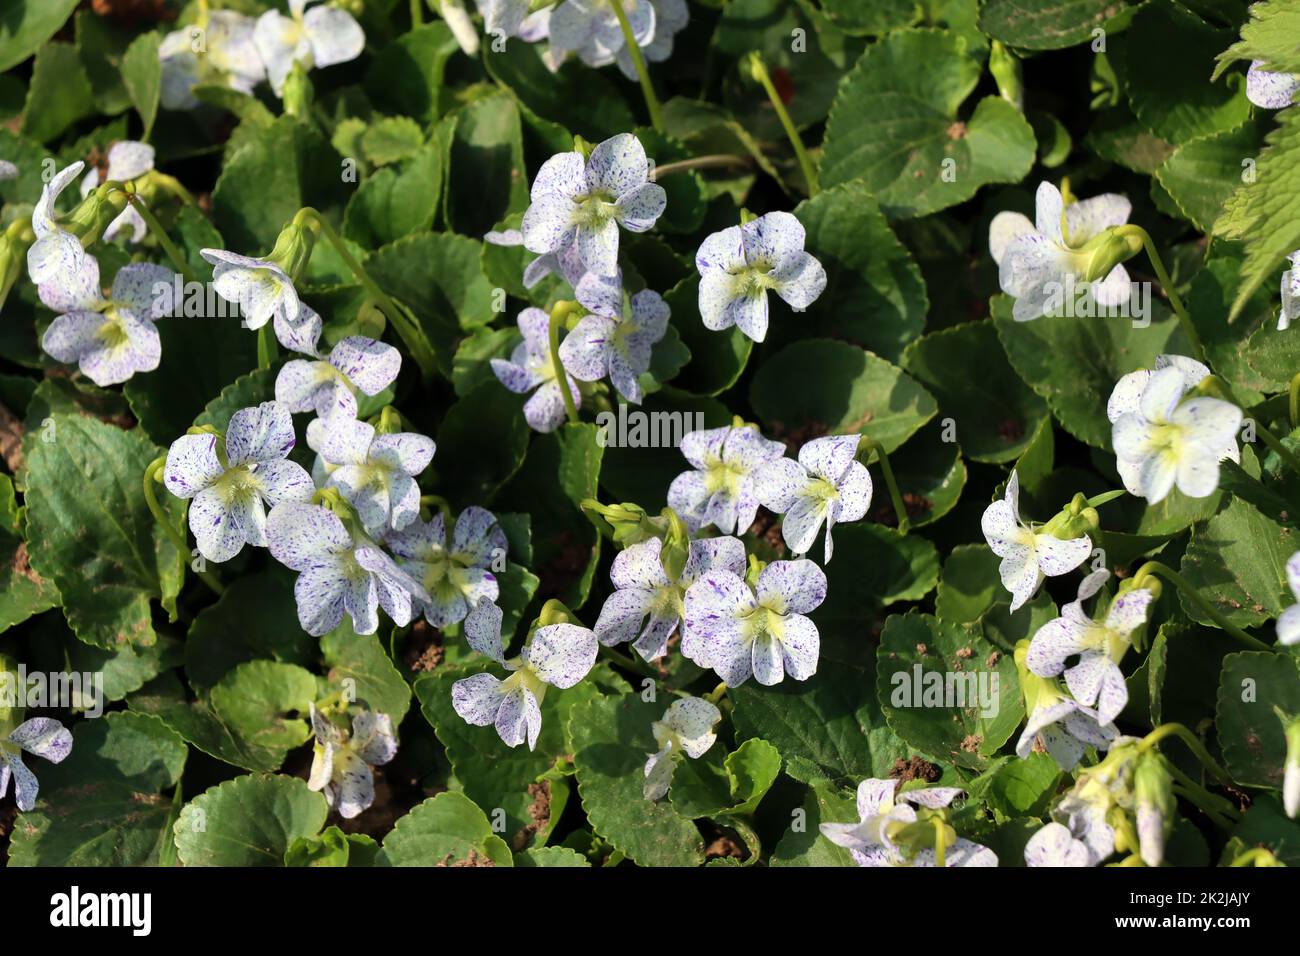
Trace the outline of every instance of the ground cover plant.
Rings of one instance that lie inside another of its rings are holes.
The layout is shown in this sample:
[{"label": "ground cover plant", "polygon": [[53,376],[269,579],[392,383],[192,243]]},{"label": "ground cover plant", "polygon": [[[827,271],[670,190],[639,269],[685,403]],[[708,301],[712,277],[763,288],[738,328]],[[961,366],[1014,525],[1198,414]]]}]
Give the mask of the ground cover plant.
[{"label": "ground cover plant", "polygon": [[1300,3],[1191,0],[329,0],[14,0],[0,14],[0,839],[9,866],[1276,866],[1300,863],[1300,332],[1288,328],[1300,305]]}]

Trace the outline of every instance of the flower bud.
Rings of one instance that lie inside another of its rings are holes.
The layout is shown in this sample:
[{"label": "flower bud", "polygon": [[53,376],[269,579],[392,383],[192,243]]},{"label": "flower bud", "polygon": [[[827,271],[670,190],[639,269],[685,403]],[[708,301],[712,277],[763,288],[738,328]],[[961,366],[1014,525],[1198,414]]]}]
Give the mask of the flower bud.
[{"label": "flower bud", "polygon": [[291,70],[285,81],[282,93],[285,114],[301,118],[309,118],[314,98],[314,88],[301,62],[295,61]]},{"label": "flower bud", "polygon": [[128,205],[130,199],[119,184],[105,183],[89,193],[67,218],[64,228],[79,238],[84,248],[88,247],[100,238],[107,228]]},{"label": "flower bud", "polygon": [[1156,867],[1162,864],[1166,837],[1172,828],[1176,808],[1172,790],[1172,779],[1162,755],[1150,750],[1138,758],[1134,778],[1137,832],[1140,855],[1146,866]]},{"label": "flower bud", "polygon": [[1290,818],[1295,819],[1300,811],[1300,716],[1288,717],[1279,710],[1278,714],[1285,727],[1286,753],[1284,761],[1283,792],[1283,802],[1285,811]]},{"label": "flower bud", "polygon": [[1138,254],[1142,248],[1141,240],[1136,236],[1119,233],[1113,228],[1102,233],[1083,248],[1090,253],[1084,276],[1085,281],[1091,282],[1105,278],[1118,265]]},{"label": "flower bud", "polygon": [[665,519],[650,517],[640,506],[633,503],[606,505],[594,499],[585,499],[581,504],[582,508],[599,528],[603,524],[612,534],[614,541],[625,547],[642,542],[652,537],[660,537],[664,532]]},{"label": "flower bud", "polygon": [[1024,91],[1021,61],[999,41],[993,40],[989,58],[990,71],[996,82],[1000,96],[1019,110],[1023,110]]},{"label": "flower bud", "polygon": [[267,260],[281,268],[295,283],[310,259],[316,239],[316,230],[295,220],[284,227],[278,237],[274,247]]}]

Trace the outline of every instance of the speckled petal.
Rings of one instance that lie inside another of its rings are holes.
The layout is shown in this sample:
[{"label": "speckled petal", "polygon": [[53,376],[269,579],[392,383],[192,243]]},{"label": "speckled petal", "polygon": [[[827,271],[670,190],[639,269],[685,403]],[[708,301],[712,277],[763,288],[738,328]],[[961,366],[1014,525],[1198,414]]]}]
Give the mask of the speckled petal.
[{"label": "speckled petal", "polygon": [[779,629],[785,674],[795,680],[806,680],[816,673],[820,649],[820,636],[817,628],[811,620],[801,614],[792,613],[782,619]]},{"label": "speckled petal", "polygon": [[269,550],[275,559],[293,570],[301,571],[330,560],[334,556],[351,550],[352,540],[340,519],[326,508],[310,504],[286,503],[275,506],[267,517],[266,530]]},{"label": "speckled petal", "polygon": [[181,436],[170,447],[163,473],[164,485],[170,493],[180,498],[189,499],[218,479],[225,471],[216,454],[216,444],[219,438],[214,434],[194,434]]},{"label": "speckled petal", "polygon": [[756,587],[759,603],[780,613],[806,614],[816,609],[825,598],[827,585],[825,574],[814,562],[807,560],[770,562],[759,575]]},{"label": "speckled petal", "polygon": [[[525,213],[522,222],[525,245],[528,250],[540,254],[555,253],[573,241],[576,233],[575,216],[577,208],[570,197],[556,193],[544,193],[535,197]],[[617,227],[612,221],[608,224],[617,232]]]},{"label": "speckled petal", "polygon": [[602,191],[618,198],[647,183],[648,161],[644,147],[636,137],[628,133],[622,133],[605,140],[594,147],[587,162],[585,173],[587,191]]},{"label": "speckled petal", "polygon": [[[333,564],[320,564],[308,568],[301,573],[295,582],[294,590],[299,623],[308,634],[320,636],[330,632],[342,621],[345,609],[345,595],[350,583],[339,568]],[[274,510],[268,521],[268,527],[274,516]]]},{"label": "speckled petal", "polygon": [[584,265],[589,271],[602,276],[615,276],[618,271],[619,229],[615,220],[609,219],[596,226],[578,226],[576,233],[576,239],[578,250]]},{"label": "speckled petal", "polygon": [[572,687],[584,678],[594,664],[599,647],[596,635],[589,629],[566,623],[539,627],[525,651],[527,664],[542,681],[562,689]]},{"label": "speckled petal", "polygon": [[502,610],[489,600],[481,599],[465,618],[463,628],[467,642],[473,650],[499,663],[505,662],[501,633],[503,614]]},{"label": "speckled petal", "polygon": [[296,439],[291,415],[287,407],[276,402],[266,402],[254,407],[245,408],[233,413],[226,431],[226,449],[228,462],[231,467],[254,462],[285,459],[296,443]]},{"label": "speckled petal", "polygon": [[666,208],[667,198],[664,188],[656,183],[645,183],[619,196],[615,208],[615,217],[622,227],[633,233],[644,233],[653,227]]},{"label": "speckled petal", "polygon": [[9,740],[27,752],[43,758],[52,763],[61,763],[70,753],[73,746],[73,735],[56,719],[45,717],[38,717],[27,720],[16,727],[9,735]]},{"label": "speckled petal", "polygon": [[475,726],[488,726],[495,722],[502,703],[501,680],[489,674],[481,673],[453,682],[451,696],[453,709],[466,722]]}]

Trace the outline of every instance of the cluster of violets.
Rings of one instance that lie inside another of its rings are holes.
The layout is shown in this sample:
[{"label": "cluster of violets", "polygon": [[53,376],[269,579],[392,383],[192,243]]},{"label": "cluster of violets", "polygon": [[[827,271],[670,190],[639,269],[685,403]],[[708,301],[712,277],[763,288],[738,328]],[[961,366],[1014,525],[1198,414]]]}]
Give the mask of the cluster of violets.
[{"label": "cluster of violets", "polygon": [[[495,515],[480,507],[423,518],[419,479],[435,454],[433,440],[405,430],[392,408],[363,421],[359,396],[376,397],[396,381],[402,354],[383,342],[354,334],[321,351],[322,320],[297,294],[288,252],[262,258],[205,248],[217,294],[240,307],[247,328],[271,326],[280,344],[298,355],[279,369],[274,400],[235,412],[224,431],[198,427],[171,444],[162,476],[168,491],[185,501],[199,555],[218,563],[258,546],[298,574],[294,589],[300,625],[321,636],[348,619],[359,635],[377,631],[379,607],[400,627],[421,616],[434,628],[460,627],[470,647],[508,675],[479,672],[452,685],[453,709],[472,726],[493,726],[506,746],[537,745],[547,687],[570,688],[588,676],[601,648],[628,643],[647,662],[665,657],[675,639],[683,656],[722,679],[714,695],[676,698],[650,730],[659,748],[645,763],[644,796],[653,802],[667,795],[679,760],[702,757],[716,741],[720,694],[753,678],[766,686],[816,673],[821,641],[810,615],[826,598],[826,574],[808,555],[821,535],[823,564],[832,560],[834,525],[864,519],[873,494],[858,435],[829,435],[803,443],[795,456],[746,422],[689,433],[680,445],[689,468],[672,481],[662,518],[620,510],[611,593],[591,629],[552,601],[509,657],[493,563],[509,546]],[[562,316],[529,307],[516,318],[522,341],[491,367],[505,388],[522,395],[529,427],[548,433],[609,385],[622,401],[641,402],[655,346],[666,334],[670,308],[655,290],[627,290],[619,263],[620,233],[652,230],[668,200],[637,137],[626,134],[551,157],[537,173],[520,229],[484,237],[535,253],[522,278],[528,288],[554,273],[570,285],[577,305]],[[1070,772],[1094,749],[1107,755],[1083,771],[1024,851],[1029,866],[1095,866],[1114,853],[1120,835],[1150,865],[1159,865],[1173,816],[1163,757],[1113,726],[1129,698],[1120,664],[1145,627],[1155,593],[1128,580],[1108,594],[1108,571],[1086,573],[1074,601],[1015,650],[1028,718],[1015,752],[1044,751]],[[122,267],[105,293],[96,259],[55,210],[60,195],[85,169],[76,162],[50,179],[33,211],[28,270],[42,302],[56,314],[40,344],[102,387],[157,368],[161,349],[155,321],[172,311],[173,272],[148,262]],[[1237,461],[1241,409],[1214,390],[1211,370],[1192,358],[1172,354],[1119,380],[1107,405],[1118,473],[1126,491],[1156,504],[1175,490],[1198,499],[1216,492],[1221,460]],[[1073,284],[1103,306],[1118,306],[1129,296],[1130,202],[1114,193],[1076,202],[1045,182],[1037,190],[1035,218],[1004,211],[990,223],[989,249],[1019,322],[1044,317],[1054,290]],[[194,86],[216,82],[246,93],[265,79],[280,96],[292,71],[347,62],[362,53],[365,34],[346,10],[289,0],[289,17],[272,10],[255,19],[224,10],[164,39],[162,103],[171,110],[195,108]],[[697,249],[700,317],[706,328],[765,340],[771,292],[796,311],[813,305],[828,281],[795,215],[777,210],[711,234]],[[822,823],[820,832],[864,866],[996,866],[993,851],[956,835],[947,821],[958,787],[900,788],[891,780],[870,779],[857,788],[858,823]],[[1046,578],[1074,572],[1092,556],[1097,512],[1077,500],[1043,525],[1022,520],[1016,472],[981,521],[1015,612],[1032,599]],[[549,44],[543,59],[554,70],[571,54],[593,68],[613,63],[634,78],[632,54],[611,0],[566,0],[540,8],[526,0],[475,0],[486,33]],[[397,737],[390,716],[352,707],[328,699],[310,711],[316,751],[309,782],[346,818],[374,801],[373,769],[396,755]],[[21,760],[22,750],[59,762],[71,749],[71,734],[45,718],[24,722],[0,742],[0,797],[13,776],[20,810],[33,806],[38,782]],[[683,0],[617,0],[645,59],[664,60],[689,17]],[[120,142],[109,153],[105,181],[140,186],[154,173],[154,151],[145,143]],[[742,542],[761,506],[782,517],[781,534],[794,559],[763,564]],[[1250,101],[1273,110],[1292,104],[1300,78],[1260,70],[1255,62],[1246,77]],[[101,236],[139,244],[148,228],[135,204],[113,207]],[[1283,279],[1280,330],[1300,311],[1299,251]],[[464,47],[478,45],[473,25],[458,0],[443,0],[441,12]],[[1285,767],[1284,804],[1291,817],[1300,812],[1300,745]],[[294,462],[294,413],[314,415],[304,430],[312,467]],[[1300,643],[1299,604],[1278,619],[1279,643]],[[80,181],[83,201],[102,196],[94,169]],[[1300,601],[1300,551],[1287,564],[1288,583]],[[0,179],[18,171],[0,161]]]}]

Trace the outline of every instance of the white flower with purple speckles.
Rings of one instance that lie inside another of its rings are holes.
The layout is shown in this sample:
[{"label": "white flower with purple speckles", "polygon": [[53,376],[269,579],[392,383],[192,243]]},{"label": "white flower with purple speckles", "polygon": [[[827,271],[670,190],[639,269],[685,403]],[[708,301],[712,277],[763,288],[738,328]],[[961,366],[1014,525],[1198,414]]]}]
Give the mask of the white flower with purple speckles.
[{"label": "white flower with purple speckles", "polygon": [[1020,520],[1018,505],[1018,475],[1014,470],[1007,483],[1003,500],[993,502],[982,515],[982,530],[991,550],[1002,559],[999,568],[1000,578],[1005,588],[1012,594],[1011,611],[1015,611],[1034,595],[1046,576],[1059,576],[1076,568],[1088,558],[1092,549],[1091,541],[1086,535],[1071,539],[1061,539],[1049,534],[1036,532]]},{"label": "white flower with purple speckles", "polygon": [[786,212],[771,212],[741,225],[722,230],[707,237],[696,252],[696,266],[700,276],[698,299],[700,313],[706,329],[720,331],[735,326],[753,341],[762,342],[765,338],[769,322],[768,290],[772,291],[798,312],[806,309],[825,289],[827,276],[820,262],[804,250],[806,234],[803,226],[795,216]]},{"label": "white flower with purple speckles", "polygon": [[[277,263],[266,258],[249,257],[219,249],[200,249],[201,256],[213,266],[213,289],[225,300],[237,305],[247,328],[258,329],[274,318],[277,323],[277,338],[280,323],[284,323],[287,330],[296,329],[300,322],[300,313],[303,308],[291,278]],[[290,339],[303,338],[295,333]]]},{"label": "white flower with purple speckles", "polygon": [[1277,110],[1289,106],[1300,89],[1300,77],[1290,73],[1260,70],[1264,60],[1253,60],[1248,69],[1246,80],[1246,94],[1249,101],[1253,104],[1264,109]]},{"label": "white flower with purple speckles", "polygon": [[253,41],[265,67],[268,80],[277,96],[282,94],[284,84],[295,63],[300,63],[307,69],[326,67],[353,60],[361,54],[365,45],[365,36],[361,27],[350,13],[336,6],[325,4],[306,9],[311,0],[287,0],[291,16],[286,16],[275,10],[268,10],[257,19],[253,32]]},{"label": "white flower with purple speckles", "polygon": [[[638,41],[644,58],[649,62],[664,62],[672,55],[675,35],[686,27],[689,21],[689,11],[685,0],[649,0],[655,15],[653,35],[649,42]],[[620,69],[629,80],[638,79],[630,50],[625,43],[617,50],[615,59]]]},{"label": "white flower with purple speckles", "polygon": [[296,442],[290,411],[274,401],[237,411],[230,419],[222,449],[218,447],[219,436],[212,433],[187,434],[177,439],[169,449],[164,470],[164,485],[177,498],[192,499],[187,519],[200,553],[209,561],[222,562],[232,559],[247,544],[263,548],[267,544],[265,505],[273,507],[282,502],[310,502],[315,488],[310,476],[300,465],[286,459]]},{"label": "white flower with purple speckles", "polygon": [[56,203],[60,194],[84,170],[84,163],[76,162],[61,170],[43,187],[41,196],[32,211],[31,224],[36,238],[26,254],[29,277],[33,283],[39,286],[65,275],[80,273],[83,269],[82,261],[87,255],[78,237],[60,228],[56,221]]},{"label": "white flower with purple speckles", "polygon": [[622,397],[633,403],[641,402],[642,393],[639,377],[649,370],[654,345],[662,339],[667,329],[670,311],[660,294],[644,289],[632,296],[630,314],[617,320],[598,315],[586,315],[567,336],[560,347],[561,364],[577,379],[588,382],[598,381],[607,376]]},{"label": "white flower with purple speckles", "polygon": [[530,0],[475,0],[478,11],[482,15],[484,32],[489,35],[500,35],[507,38],[519,36],[522,26],[529,15],[530,7]]},{"label": "white flower with purple speckles", "polygon": [[649,755],[644,768],[643,797],[650,801],[658,801],[668,793],[676,764],[683,754],[696,760],[709,750],[717,739],[713,728],[721,718],[721,713],[713,703],[702,698],[686,697],[675,701],[667,708],[662,719],[652,723],[652,732],[660,750]]},{"label": "white flower with purple speckles", "polygon": [[[125,140],[116,142],[108,150],[105,179],[109,181],[126,182],[137,179],[154,169],[155,149],[147,143]],[[103,239],[111,242],[120,231],[129,230],[131,243],[140,243],[147,233],[147,225],[134,205],[128,204],[104,231]],[[100,184],[99,168],[92,167],[80,183],[80,191],[83,198]]]},{"label": "white flower with purple speckles", "polygon": [[1281,307],[1278,317],[1277,328],[1280,332],[1288,329],[1291,323],[1300,313],[1300,249],[1287,257],[1291,267],[1283,272],[1280,284]]},{"label": "white flower with purple speckles", "polygon": [[388,387],[397,377],[401,364],[401,354],[398,349],[379,341],[359,336],[349,336],[339,341],[324,360],[313,361],[298,359],[287,361],[278,374],[275,385],[276,399],[296,413],[313,411],[323,420],[337,414],[349,419],[355,417],[358,411],[357,392],[373,397]]},{"label": "white flower with purple speckles", "polygon": [[[1101,570],[1088,575],[1080,584],[1077,599],[1062,608],[1061,616],[1039,628],[1032,639],[1026,658],[1028,669],[1040,677],[1055,677],[1064,672],[1066,684],[1076,701],[1088,707],[1094,707],[1101,724],[1111,724],[1127,704],[1128,696],[1125,679],[1118,663],[1130,647],[1132,633],[1146,623],[1147,613],[1154,596],[1148,589],[1135,589],[1119,594],[1112,602],[1103,621],[1095,621],[1082,610],[1082,602],[1096,594],[1109,576],[1109,571]],[[1066,667],[1067,660],[1078,655],[1078,662]]]},{"label": "white flower with purple speckles", "polygon": [[[522,281],[525,289],[531,289],[552,272],[559,275],[574,289],[574,298],[591,313],[611,318],[621,317],[623,292],[621,270],[610,276],[601,276],[587,270],[582,262],[576,242],[572,242],[557,251],[540,255],[527,265],[524,271]],[[485,242],[504,247],[522,246],[524,242],[522,231],[512,230],[492,231],[484,235]]]},{"label": "white flower with purple speckles", "polygon": [[1064,295],[1068,288],[1086,289],[1095,301],[1108,308],[1130,301],[1130,277],[1122,264],[1116,264],[1106,277],[1089,283],[1085,280],[1092,254],[1082,248],[1106,230],[1126,223],[1131,210],[1131,202],[1120,194],[1105,194],[1066,205],[1058,188],[1044,181],[1037,189],[1035,223],[1019,212],[1003,211],[990,222],[989,242],[990,254],[1000,268],[999,281],[1002,291],[1014,297],[1013,319],[1026,322],[1043,316],[1050,303]]},{"label": "white flower with purple speckles", "polygon": [[375,428],[367,423],[342,416],[335,416],[324,420],[324,431],[319,448],[320,457],[332,467],[324,487],[337,488],[356,509],[364,528],[373,535],[399,531],[418,518],[420,493],[415,478],[428,467],[435,453],[435,443],[431,438],[415,433],[378,434]]},{"label": "white flower with purple speckles", "polygon": [[[118,270],[108,299],[103,298],[99,284],[99,264],[93,255],[83,254],[70,270],[52,276],[49,281],[38,286],[38,296],[47,307],[59,313],[40,339],[43,350],[60,362],[76,362],[83,373],[101,387],[124,382],[137,373],[157,369],[161,354],[161,343],[154,319],[172,312],[173,272],[152,263],[131,263]],[[167,291],[155,296],[155,289]]]},{"label": "white flower with purple speckles", "polygon": [[1068,867],[1087,867],[1092,865],[1088,848],[1082,841],[1076,840],[1068,828],[1061,823],[1049,822],[1035,833],[1025,845],[1024,856],[1026,866],[1059,868]]},{"label": "white flower with purple speckles", "polygon": [[400,531],[392,532],[385,537],[385,542],[397,559],[399,566],[423,584],[430,598],[428,602],[417,602],[417,612],[422,608],[425,618],[431,626],[441,629],[460,621],[484,598],[494,603],[499,596],[499,584],[491,569],[499,558],[504,558],[508,548],[508,541],[495,516],[484,508],[470,506],[456,518],[450,547],[447,546],[443,514],[437,513],[429,523],[416,520]]},{"label": "white flower with purple speckles", "polygon": [[772,562],[761,571],[753,590],[744,578],[726,569],[707,571],[687,589],[684,602],[682,654],[700,666],[713,669],[730,688],[741,685],[752,675],[763,686],[776,685],[787,675],[796,680],[806,680],[816,672],[821,642],[816,625],[806,616],[821,604],[826,594],[826,577],[820,568],[809,560]]},{"label": "white flower with purple speckles", "polygon": [[783,456],[786,448],[782,443],[765,439],[754,425],[740,425],[693,431],[682,437],[680,449],[694,470],[681,473],[671,483],[667,496],[668,505],[676,511],[693,533],[711,524],[724,534],[744,534],[755,519],[759,503],[755,488],[754,474],[763,464]]},{"label": "white flower with purple speckles", "polygon": [[205,30],[193,25],[170,33],[162,39],[159,50],[161,65],[161,105],[168,110],[188,110],[197,108],[201,102],[193,95],[193,88],[198,84],[224,86],[251,96],[255,85],[266,78],[266,70],[254,42],[255,19],[233,11],[217,10],[209,13]]},{"label": "white flower with purple speckles", "polygon": [[[1300,644],[1300,603],[1297,603],[1284,610],[1277,619],[1275,627],[1278,643],[1285,646]],[[1289,558],[1285,567],[1288,586],[1296,601],[1300,602],[1300,550]]]},{"label": "white flower with purple speckles", "polygon": [[11,775],[14,781],[16,803],[19,810],[26,812],[34,808],[40,785],[34,773],[23,764],[22,751],[44,758],[53,763],[59,763],[70,754],[73,744],[72,734],[58,721],[51,718],[32,718],[20,724],[5,737],[0,739],[0,800],[7,795]]},{"label": "white flower with purple speckles", "polygon": [[322,506],[289,502],[277,505],[266,518],[266,534],[269,551],[280,563],[299,573],[294,589],[300,626],[312,636],[324,635],[339,625],[346,611],[357,634],[374,634],[378,627],[377,607],[382,607],[397,625],[404,626],[412,620],[412,599],[429,600],[421,585],[400,568],[373,540],[357,529],[350,530],[336,514]]},{"label": "white flower with purple speckles", "polygon": [[651,46],[656,33],[656,9],[651,0],[563,0],[551,12],[548,29],[551,48],[560,55],[575,53],[587,66],[598,68],[613,62],[625,46],[625,38],[611,3],[621,2],[634,39],[641,48]]},{"label": "white flower with purple speckles", "polygon": [[650,230],[665,208],[667,195],[662,187],[649,181],[649,166],[645,151],[638,139],[630,134],[620,134],[597,145],[587,160],[578,152],[561,153],[550,158],[540,169],[531,189],[531,204],[523,216],[522,231],[526,248],[538,254],[555,253],[574,242],[585,269],[600,276],[615,276],[618,269],[619,227],[638,233]]},{"label": "white flower with purple speckles", "polygon": [[809,552],[821,527],[825,522],[824,564],[832,559],[832,529],[835,524],[857,521],[866,515],[872,496],[872,484],[868,469],[855,459],[861,435],[818,437],[799,448],[798,461],[783,457],[766,463],[754,475],[755,495],[764,507],[783,516],[782,533],[786,545],[798,556]]},{"label": "white flower with purple speckles", "polygon": [[[896,841],[898,831],[917,822],[916,806],[935,811],[945,807],[964,792],[960,788],[946,787],[922,788],[896,793],[897,780],[872,778],[862,781],[857,790],[856,801],[859,823],[821,823],[818,830],[832,843],[848,849],[855,862],[861,867],[935,866],[937,862],[934,849],[923,848],[908,856]],[[997,857],[990,849],[963,838],[958,838],[945,848],[945,867],[991,867],[997,865]]]},{"label": "white flower with purple speckles", "polygon": [[1016,753],[1022,759],[1027,758],[1039,742],[1064,771],[1070,771],[1081,762],[1088,744],[1104,751],[1118,735],[1113,726],[1102,721],[1097,711],[1059,694],[1046,697],[1041,690],[1037,702],[1016,745]]},{"label": "white flower with purple speckles", "polygon": [[628,547],[615,557],[609,576],[616,589],[605,601],[594,629],[600,643],[611,646],[630,641],[639,654],[647,661],[662,657],[667,651],[668,640],[683,622],[685,592],[701,575],[714,570],[725,570],[742,577],[746,567],[746,555],[743,543],[735,537],[721,536],[690,541],[684,569],[676,580],[670,579],[661,562],[662,539],[654,537]]},{"label": "white flower with purple speckles", "polygon": [[353,717],[351,734],[347,733],[312,705],[309,711],[315,739],[312,764],[308,781],[309,789],[323,793],[330,807],[346,819],[354,818],[373,804],[375,794],[373,768],[389,763],[397,753],[398,743],[391,717],[386,714],[363,710]]},{"label": "white flower with purple speckles", "polygon": [[507,746],[515,747],[527,741],[530,750],[535,748],[542,721],[540,706],[548,686],[566,689],[574,686],[586,676],[595,662],[599,647],[595,634],[589,629],[566,623],[538,627],[518,657],[508,660],[504,656],[501,635],[502,611],[484,598],[467,617],[464,626],[465,635],[472,648],[513,673],[503,681],[488,673],[481,673],[456,681],[452,688],[452,704],[456,713],[473,726],[495,725],[498,735]]},{"label": "white flower with purple speckles", "polygon": [[1209,369],[1181,356],[1163,356],[1154,371],[1130,373],[1121,379],[1108,402],[1108,416],[1113,423],[1112,440],[1118,470],[1127,491],[1154,504],[1164,499],[1175,486],[1188,497],[1203,498],[1213,494],[1218,486],[1221,460],[1241,460],[1236,440],[1243,412],[1231,403],[1208,396],[1185,397]]},{"label": "white flower with purple speckles", "polygon": [[[552,431],[564,421],[566,412],[549,347],[549,316],[539,308],[527,308],[520,313],[517,323],[524,340],[515,347],[509,360],[493,358],[490,366],[500,382],[513,393],[519,394],[534,391],[524,406],[525,417],[531,429],[544,433]],[[581,402],[581,397],[576,380],[566,371],[566,378],[574,403]]]}]

